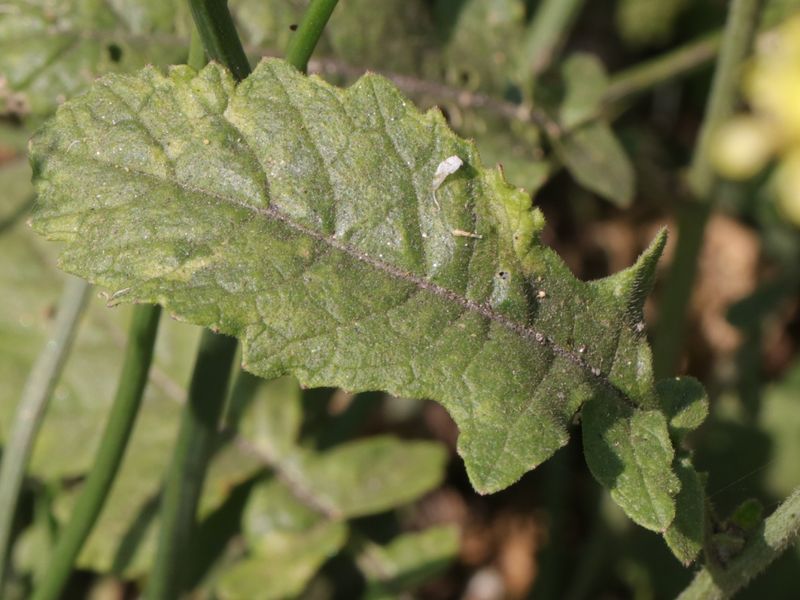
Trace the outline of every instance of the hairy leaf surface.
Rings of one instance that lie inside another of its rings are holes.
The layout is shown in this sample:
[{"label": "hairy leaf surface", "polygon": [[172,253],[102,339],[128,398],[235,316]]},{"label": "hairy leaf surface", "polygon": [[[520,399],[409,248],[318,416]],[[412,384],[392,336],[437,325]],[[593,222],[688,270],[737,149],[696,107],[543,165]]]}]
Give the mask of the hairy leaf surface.
[{"label": "hairy leaf surface", "polygon": [[[539,243],[543,219],[526,192],[506,184],[501,170],[483,168],[472,143],[453,135],[438,110],[420,114],[386,79],[368,74],[346,91],[300,74],[279,60],[266,60],[238,87],[224,68],[212,64],[198,74],[187,67],[174,67],[167,77],[149,67],[136,76],[108,76],[61,109],[33,140],[31,154],[39,197],[32,223],[43,235],[68,242],[60,260],[64,268],[113,289],[113,301],[159,302],[178,317],[240,337],[246,369],[267,378],[292,373],[306,386],[333,385],[356,391],[380,388],[402,396],[435,399],[445,406],[460,427],[459,449],[476,490],[489,493],[506,487],[567,443],[567,427],[582,404],[598,392],[635,413],[658,411],[641,311],[665,237],[662,233],[634,267],[590,284],[578,281],[556,254]],[[671,465],[671,446],[652,458],[643,455],[625,467],[641,474],[662,499],[678,492],[670,478],[648,476]],[[643,499],[633,519],[661,531],[669,513]],[[439,164],[452,155],[465,164],[434,190],[433,178]],[[614,490],[616,478],[601,479]]]}]

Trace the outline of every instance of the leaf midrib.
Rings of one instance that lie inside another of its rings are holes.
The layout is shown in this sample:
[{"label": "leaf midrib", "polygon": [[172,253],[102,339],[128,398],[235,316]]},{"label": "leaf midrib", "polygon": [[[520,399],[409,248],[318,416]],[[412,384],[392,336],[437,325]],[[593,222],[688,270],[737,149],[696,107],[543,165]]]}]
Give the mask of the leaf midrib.
[{"label": "leaf midrib", "polygon": [[[370,266],[378,271],[400,280],[432,295],[458,305],[464,309],[505,327],[521,337],[542,347],[567,360],[580,368],[589,376],[618,396],[627,404],[633,407],[638,407],[637,403],[626,393],[611,381],[602,371],[596,375],[597,369],[580,356],[556,343],[552,338],[533,327],[515,321],[496,311],[491,306],[464,297],[425,278],[409,272],[394,265],[373,257],[331,236],[326,235],[294,221],[288,216],[282,213],[273,205],[263,208],[242,202],[202,189],[193,187],[183,182],[173,181],[135,168],[127,167],[89,155],[78,155],[71,151],[72,158],[102,165],[130,175],[138,175],[176,188],[182,192],[206,197],[253,213],[282,224],[354,259]],[[234,128],[233,124],[226,120]]]}]

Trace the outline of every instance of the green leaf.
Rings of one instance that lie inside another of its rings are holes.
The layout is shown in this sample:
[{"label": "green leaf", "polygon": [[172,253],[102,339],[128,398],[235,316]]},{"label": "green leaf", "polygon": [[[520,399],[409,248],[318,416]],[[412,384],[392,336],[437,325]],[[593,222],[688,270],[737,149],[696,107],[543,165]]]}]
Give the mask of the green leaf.
[{"label": "green leaf", "polygon": [[[97,82],[86,94],[62,106],[57,115],[32,141],[32,161],[39,198],[32,223],[41,234],[67,242],[61,265],[113,290],[112,301],[160,302],[177,317],[242,338],[245,368],[268,379],[292,372],[306,386],[338,386],[355,391],[382,389],[401,396],[436,399],[447,408],[461,429],[459,447],[474,486],[482,493],[507,487],[566,443],[568,425],[583,402],[600,390],[613,405],[649,414],[658,407],[641,312],[665,238],[663,231],[634,267],[589,285],[576,280],[561,259],[538,241],[544,219],[525,192],[507,184],[498,170],[483,168],[472,144],[452,134],[438,111],[421,114],[384,78],[368,74],[347,91],[301,75],[279,60],[266,60],[238,87],[219,65],[210,65],[198,75],[187,67],[174,67],[167,77],[150,68],[133,77],[110,76]],[[671,458],[648,484],[662,504],[675,493],[669,477]],[[433,177],[441,161],[456,154],[466,163],[433,193]],[[664,529],[667,508],[653,516],[638,515],[638,520]]]},{"label": "green leaf", "polygon": [[695,560],[703,547],[705,524],[705,478],[696,472],[690,461],[684,457],[675,461],[674,468],[680,480],[681,488],[676,498],[676,516],[674,521],[664,533],[665,541],[674,554],[686,567]]},{"label": "green leaf", "polygon": [[327,513],[342,518],[356,517],[380,512],[413,500],[434,488],[442,481],[446,459],[446,451],[438,443],[417,441],[402,441],[389,436],[375,436],[367,439],[345,443],[323,453],[301,452],[281,464],[281,469],[291,473],[292,484],[298,486],[315,499],[315,503],[323,507]]},{"label": "green leaf", "polygon": [[562,73],[565,88],[564,97],[559,108],[559,124],[565,132],[550,137],[555,152],[570,173],[580,185],[623,208],[631,204],[635,189],[635,177],[633,167],[620,142],[607,122],[595,119],[608,81],[604,66],[595,56],[581,53],[572,56],[563,64]]},{"label": "green leaf", "polygon": [[247,440],[253,449],[273,463],[284,458],[295,450],[302,419],[301,391],[297,380],[289,376],[268,381],[259,379],[243,371],[237,380],[233,395],[230,413],[227,418],[235,429],[240,437]]},{"label": "green leaf", "polygon": [[691,377],[675,377],[658,381],[656,386],[663,412],[667,415],[671,432],[680,440],[684,438],[686,434],[700,426],[708,415],[709,409],[708,397],[704,388],[699,381]]},{"label": "green leaf", "polygon": [[764,516],[764,508],[761,502],[756,499],[751,498],[744,501],[738,506],[730,517],[729,522],[743,531],[749,533],[753,531],[763,520]]},{"label": "green leaf", "polygon": [[611,496],[634,521],[646,528],[661,532],[667,529],[675,517],[675,497],[680,489],[680,483],[672,468],[674,453],[671,443],[664,414],[656,410],[642,410],[625,404],[605,393],[601,393],[588,402],[582,412],[582,428],[585,454],[589,468],[597,479],[611,491]]},{"label": "green leaf", "polygon": [[98,74],[131,71],[154,61],[166,63],[181,61],[185,58],[189,19],[186,3],[169,0],[124,0],[113,2],[7,0],[0,14],[0,114],[10,113],[41,116],[49,114],[58,104],[89,85]]},{"label": "green leaf", "polygon": [[565,95],[559,108],[559,124],[566,129],[570,129],[576,125],[595,115],[604,95],[608,82],[608,76],[602,64],[594,55],[583,53],[578,53],[570,56],[564,63],[561,69],[565,85]]},{"label": "green leaf", "polygon": [[553,141],[554,150],[570,173],[581,186],[611,201],[622,209],[631,205],[634,192],[634,171],[629,159],[619,141],[608,124],[600,121],[595,121],[568,132]]},{"label": "green leaf", "polygon": [[401,535],[384,547],[368,542],[357,559],[358,565],[366,576],[367,586],[364,596],[365,600],[389,600],[415,588],[448,567],[457,556],[459,545],[459,536],[457,528],[453,526],[432,527],[422,532]]},{"label": "green leaf", "polygon": [[255,507],[260,508],[258,512],[273,520],[271,528],[262,531],[251,555],[227,568],[215,586],[216,595],[223,600],[267,600],[294,597],[300,594],[308,582],[324,561],[336,553],[346,541],[348,529],[344,523],[318,518],[309,523],[296,520],[293,515],[286,513],[298,505],[290,499],[286,502],[280,503],[279,497],[272,493],[269,486],[255,491],[248,505],[248,511],[252,513]]},{"label": "green leaf", "polygon": [[[299,451],[293,456],[285,457],[276,467],[277,476],[260,485],[251,493],[243,518],[243,529],[250,555],[230,569],[221,579],[218,590],[222,598],[272,598],[298,594],[324,560],[337,552],[345,540],[347,527],[343,520],[384,511],[413,500],[439,485],[444,475],[444,451],[441,446],[428,442],[405,442],[386,436],[378,436],[341,445],[323,453]],[[450,551],[446,533],[421,540],[417,548],[423,563],[442,560],[441,553]],[[404,557],[400,547],[397,561]]]},{"label": "green leaf", "polygon": [[525,5],[521,0],[437,0],[435,10],[441,29],[449,29],[447,41],[441,51],[445,69],[445,77],[451,83],[471,89],[480,89],[502,93],[507,90],[513,64],[511,51],[521,44],[525,30]]}]

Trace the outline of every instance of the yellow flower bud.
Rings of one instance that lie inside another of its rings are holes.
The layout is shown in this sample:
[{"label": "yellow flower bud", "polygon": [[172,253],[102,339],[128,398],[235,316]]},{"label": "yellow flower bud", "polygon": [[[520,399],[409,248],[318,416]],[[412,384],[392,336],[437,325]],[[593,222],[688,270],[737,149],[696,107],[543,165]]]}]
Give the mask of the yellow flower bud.
[{"label": "yellow flower bud", "polygon": [[712,162],[721,175],[730,179],[740,180],[747,179],[755,175],[763,168],[774,152],[777,144],[777,135],[774,129],[766,121],[748,116],[736,116],[720,128],[714,136],[710,150]]}]

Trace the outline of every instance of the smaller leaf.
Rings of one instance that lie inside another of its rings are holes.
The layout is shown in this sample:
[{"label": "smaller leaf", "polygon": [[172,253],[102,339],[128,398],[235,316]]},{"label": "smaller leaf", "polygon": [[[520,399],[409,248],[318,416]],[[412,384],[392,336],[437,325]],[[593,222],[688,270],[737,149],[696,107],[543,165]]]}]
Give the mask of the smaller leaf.
[{"label": "smaller leaf", "polygon": [[551,137],[554,150],[569,172],[580,185],[622,207],[630,206],[634,192],[634,171],[629,158],[607,122],[596,120],[603,94],[607,86],[608,78],[602,63],[592,55],[580,53],[570,57],[563,66],[562,73],[565,87],[564,96],[558,111],[560,125],[565,134]]},{"label": "smaller leaf", "polygon": [[413,589],[445,569],[455,559],[459,545],[459,536],[457,528],[453,526],[433,527],[421,532],[405,534],[396,538],[389,544],[383,547],[372,544],[366,545],[363,552],[357,559],[360,568],[367,578],[367,589],[364,595],[365,600],[388,600]]},{"label": "smaller leaf", "polygon": [[566,88],[565,95],[559,110],[559,123],[564,129],[569,129],[594,115],[599,106],[608,83],[608,76],[601,62],[594,55],[583,53],[578,53],[569,57],[565,62],[562,68],[562,74]]},{"label": "smaller leaf", "polygon": [[300,398],[301,390],[296,379],[288,376],[268,381],[258,378],[242,370],[239,375],[234,391],[230,413],[228,419],[241,437],[247,440],[258,452],[273,461],[277,461],[291,453],[295,449],[302,418],[302,410]]},{"label": "smaller leaf", "polygon": [[270,600],[298,596],[322,564],[339,550],[346,540],[347,528],[343,523],[322,521],[307,530],[299,532],[274,532],[263,540],[261,551],[229,567],[221,577],[216,587],[216,596],[222,600]]},{"label": "smaller leaf", "polygon": [[680,479],[681,489],[676,498],[676,516],[674,521],[664,534],[665,541],[674,554],[686,567],[695,560],[702,549],[703,545],[705,529],[705,479],[702,475],[697,473],[688,458],[681,458],[674,461],[674,469]]},{"label": "smaller leaf", "polygon": [[634,172],[629,158],[608,124],[600,121],[587,124],[558,138],[553,138],[553,146],[558,156],[570,173],[580,185],[612,202],[619,207],[624,208],[630,206],[634,192]]},{"label": "smaller leaf", "polygon": [[612,497],[633,521],[644,527],[659,532],[666,531],[675,516],[675,497],[680,488],[680,482],[671,467],[674,453],[669,437],[666,417],[660,411],[632,408],[610,393],[599,393],[585,405],[582,412],[582,426],[585,458],[592,473],[599,482],[609,489]]},{"label": "smaller leaf", "polygon": [[286,465],[291,472],[294,479],[331,513],[343,518],[360,516],[380,512],[411,501],[434,488],[442,481],[447,454],[441,445],[430,442],[407,442],[388,436],[377,436],[340,445],[322,454],[305,452]]},{"label": "smaller leaf", "polygon": [[709,409],[708,397],[704,388],[699,381],[691,377],[674,377],[657,382],[656,388],[662,409],[669,419],[669,426],[672,433],[680,440],[688,433],[701,425],[708,415]]},{"label": "smaller leaf", "polygon": [[764,514],[764,508],[760,501],[752,498],[744,501],[737,507],[729,519],[730,523],[734,525],[743,531],[748,532],[756,528],[762,521]]}]

